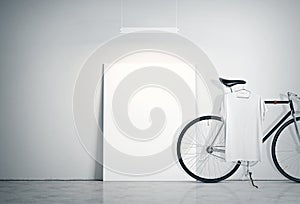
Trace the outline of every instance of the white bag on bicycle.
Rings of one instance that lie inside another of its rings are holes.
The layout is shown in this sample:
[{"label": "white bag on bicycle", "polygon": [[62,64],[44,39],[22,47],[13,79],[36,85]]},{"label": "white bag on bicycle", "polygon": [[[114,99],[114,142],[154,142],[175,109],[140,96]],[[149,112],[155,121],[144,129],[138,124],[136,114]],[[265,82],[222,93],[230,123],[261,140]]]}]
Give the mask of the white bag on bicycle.
[{"label": "white bag on bicycle", "polygon": [[261,161],[262,141],[263,135],[262,124],[266,110],[265,104],[260,96],[252,93],[247,97],[240,97],[236,94],[239,94],[234,92],[232,93],[225,94],[224,99],[221,110],[223,116],[225,121],[226,140],[225,147],[225,155],[226,161]]}]

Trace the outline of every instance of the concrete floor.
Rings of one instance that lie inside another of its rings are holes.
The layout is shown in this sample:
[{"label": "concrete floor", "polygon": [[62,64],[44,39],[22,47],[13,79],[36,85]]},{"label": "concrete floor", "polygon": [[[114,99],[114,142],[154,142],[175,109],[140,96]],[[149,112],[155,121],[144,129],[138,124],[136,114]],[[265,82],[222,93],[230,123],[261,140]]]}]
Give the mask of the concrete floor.
[{"label": "concrete floor", "polygon": [[149,203],[153,204],[158,203],[170,203],[174,204],[181,203],[187,203],[191,204],[208,202],[213,203],[281,203],[300,203],[300,184],[287,181],[255,181],[259,188],[259,190],[251,186],[248,181],[226,181],[221,183],[209,184],[194,182],[110,182],[88,181],[0,181],[0,203],[56,203],[107,203],[111,204],[118,203]]}]

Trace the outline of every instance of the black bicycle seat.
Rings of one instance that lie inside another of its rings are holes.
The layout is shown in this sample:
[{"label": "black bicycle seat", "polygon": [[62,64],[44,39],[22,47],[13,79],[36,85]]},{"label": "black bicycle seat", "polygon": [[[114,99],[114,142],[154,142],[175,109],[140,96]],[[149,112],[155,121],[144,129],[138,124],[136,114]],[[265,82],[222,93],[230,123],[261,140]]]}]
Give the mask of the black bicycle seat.
[{"label": "black bicycle seat", "polygon": [[228,87],[231,87],[235,85],[242,84],[246,84],[246,81],[242,80],[231,80],[220,78],[218,79],[222,82],[221,83]]}]

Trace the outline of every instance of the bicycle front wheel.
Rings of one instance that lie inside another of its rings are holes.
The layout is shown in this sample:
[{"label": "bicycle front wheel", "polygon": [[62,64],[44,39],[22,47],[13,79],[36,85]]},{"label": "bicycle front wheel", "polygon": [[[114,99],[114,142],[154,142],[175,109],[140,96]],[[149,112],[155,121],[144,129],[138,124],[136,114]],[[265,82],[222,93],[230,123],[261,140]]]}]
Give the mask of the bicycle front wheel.
[{"label": "bicycle front wheel", "polygon": [[[296,182],[300,182],[300,141],[297,135],[295,125],[295,121],[292,119],[288,121],[279,129],[274,137],[272,144],[272,155],[273,161],[276,167],[282,175],[291,180]],[[300,131],[300,117],[296,117],[296,125]]]},{"label": "bicycle front wheel", "polygon": [[180,134],[177,144],[177,155],[180,163],[183,169],[192,177],[200,181],[209,183],[218,182],[225,179],[229,177],[237,170],[240,165],[240,162],[225,162],[225,139],[224,122],[221,117],[215,116],[203,116],[196,119],[187,124]]}]

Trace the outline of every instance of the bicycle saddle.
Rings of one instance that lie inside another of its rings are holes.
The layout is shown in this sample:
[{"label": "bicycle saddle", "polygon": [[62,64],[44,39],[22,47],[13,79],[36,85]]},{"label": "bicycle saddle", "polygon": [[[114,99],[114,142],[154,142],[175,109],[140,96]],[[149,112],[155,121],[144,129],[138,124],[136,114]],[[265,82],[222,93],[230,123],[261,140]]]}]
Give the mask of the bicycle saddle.
[{"label": "bicycle saddle", "polygon": [[246,81],[242,80],[231,80],[220,78],[218,79],[222,82],[221,83],[228,87],[231,87],[238,84],[246,84]]}]

